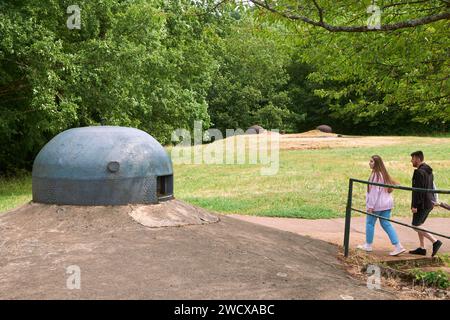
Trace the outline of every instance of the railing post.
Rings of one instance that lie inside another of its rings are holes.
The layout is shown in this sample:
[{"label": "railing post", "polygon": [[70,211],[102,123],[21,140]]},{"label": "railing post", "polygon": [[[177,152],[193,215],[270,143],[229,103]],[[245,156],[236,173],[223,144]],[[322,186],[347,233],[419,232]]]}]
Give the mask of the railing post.
[{"label": "railing post", "polygon": [[348,196],[347,200],[346,213],[345,221],[344,242],[344,256],[348,258],[349,248],[350,229],[351,217],[352,198],[353,188],[353,180],[349,178]]}]

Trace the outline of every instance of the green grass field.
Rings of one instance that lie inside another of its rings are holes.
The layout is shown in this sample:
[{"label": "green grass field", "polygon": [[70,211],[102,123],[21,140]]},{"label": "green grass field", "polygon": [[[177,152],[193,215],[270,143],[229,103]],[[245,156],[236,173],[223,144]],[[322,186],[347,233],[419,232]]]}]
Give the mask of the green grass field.
[{"label": "green grass field", "polygon": [[[178,164],[174,166],[175,182],[175,197],[191,203],[212,210],[224,213],[235,213],[251,215],[308,218],[313,219],[339,217],[344,217],[349,177],[367,179],[370,173],[368,166],[369,157],[373,154],[380,154],[384,159],[387,167],[393,177],[400,181],[402,185],[409,186],[413,169],[410,163],[409,154],[417,149],[423,150],[426,156],[426,160],[435,170],[435,181],[439,189],[450,189],[450,139],[443,139],[441,144],[427,144],[425,139],[412,144],[405,138],[405,144],[391,146],[325,149],[313,150],[288,150],[280,151],[280,168],[278,174],[273,176],[260,176],[260,165],[182,165]],[[31,177],[24,177],[0,182],[0,212],[11,209],[31,199]],[[410,215],[410,192],[397,190],[393,193],[395,202],[394,215],[405,216]],[[354,191],[354,206],[364,209],[365,186],[357,184]],[[433,210],[433,216],[450,216],[449,211],[442,209]],[[450,202],[449,195],[440,195],[441,200]]]},{"label": "green grass field", "polygon": [[16,207],[26,202],[31,200],[31,176],[23,176],[17,178],[4,180],[6,179],[0,177],[0,213],[5,211]]},{"label": "green grass field", "polygon": [[[367,180],[370,173],[368,165],[369,157],[374,153],[382,156],[390,173],[403,185],[409,186],[411,182],[412,168],[409,155],[412,149],[422,149],[427,156],[428,162],[434,169],[436,183],[439,188],[450,189],[450,141],[446,138],[445,143],[430,145],[401,145],[371,148],[346,148],[311,150],[280,151],[280,169],[276,176],[260,176],[260,166],[250,165],[175,165],[175,188],[177,197],[203,207],[225,213],[236,213],[252,215],[309,218],[327,218],[344,216],[348,189],[348,179],[352,177]],[[396,207],[394,214],[404,216],[410,215],[410,192],[395,190],[394,197]],[[357,184],[354,191],[354,207],[365,208],[365,186]],[[436,209],[433,214],[437,216],[450,216],[444,209]],[[449,197],[443,194],[439,199],[449,201]]]}]

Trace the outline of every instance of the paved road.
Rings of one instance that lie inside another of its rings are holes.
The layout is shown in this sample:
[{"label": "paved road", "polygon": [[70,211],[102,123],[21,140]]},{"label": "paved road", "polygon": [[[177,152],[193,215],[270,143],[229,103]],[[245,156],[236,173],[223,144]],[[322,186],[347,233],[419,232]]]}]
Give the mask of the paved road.
[{"label": "paved road", "polygon": [[[0,246],[0,299],[216,299],[340,299],[344,296],[351,296],[357,299],[394,299],[394,295],[388,292],[369,290],[364,283],[349,277],[336,258],[337,247],[326,242],[220,215],[220,222],[207,225],[154,229],[144,227],[135,222],[126,214],[111,207],[106,207],[103,213],[86,211],[86,214],[75,214],[68,210],[58,213],[54,210],[29,210],[25,207],[0,216],[0,226],[3,242]],[[79,266],[81,271],[81,289],[68,290],[66,268],[72,265]]]}]

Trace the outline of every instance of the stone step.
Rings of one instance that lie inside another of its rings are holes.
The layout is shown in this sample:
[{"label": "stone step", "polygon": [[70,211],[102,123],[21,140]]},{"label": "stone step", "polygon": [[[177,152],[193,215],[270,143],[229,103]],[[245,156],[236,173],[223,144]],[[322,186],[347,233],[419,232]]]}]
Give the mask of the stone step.
[{"label": "stone step", "polygon": [[404,255],[395,259],[395,257],[390,257],[382,260],[379,262],[383,262],[388,266],[397,268],[401,269],[416,268],[443,266],[444,264],[440,258],[434,257],[420,257],[409,255]]},{"label": "stone step", "polygon": [[358,254],[363,254],[370,258],[372,262],[367,264],[375,264],[373,263],[382,264],[394,268],[398,269],[409,268],[421,267],[436,266],[443,266],[444,264],[442,260],[438,257],[425,256],[421,256],[404,253],[398,256],[391,256],[385,251],[379,250],[375,250],[372,252],[366,253],[359,251]]}]

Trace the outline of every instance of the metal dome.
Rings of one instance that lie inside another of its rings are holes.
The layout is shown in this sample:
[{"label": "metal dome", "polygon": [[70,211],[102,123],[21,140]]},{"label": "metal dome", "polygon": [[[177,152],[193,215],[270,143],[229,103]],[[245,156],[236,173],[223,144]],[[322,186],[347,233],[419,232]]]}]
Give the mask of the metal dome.
[{"label": "metal dome", "polygon": [[138,129],[124,127],[102,126],[71,129],[60,133],[44,146],[34,161],[32,175],[33,202],[74,205],[103,205],[146,204],[152,203],[173,198],[173,172],[171,159],[158,141],[148,134]]}]

